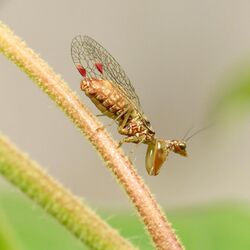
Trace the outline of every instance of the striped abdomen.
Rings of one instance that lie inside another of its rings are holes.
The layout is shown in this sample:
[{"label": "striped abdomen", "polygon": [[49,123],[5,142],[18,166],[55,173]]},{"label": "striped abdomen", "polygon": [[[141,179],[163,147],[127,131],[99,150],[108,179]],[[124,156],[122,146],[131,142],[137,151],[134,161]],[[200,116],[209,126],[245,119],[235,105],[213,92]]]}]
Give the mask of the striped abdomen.
[{"label": "striped abdomen", "polygon": [[[113,119],[115,119],[128,108],[130,104],[127,100],[123,95],[119,89],[113,87],[113,86],[109,81],[105,80],[91,79],[86,79],[88,80],[83,80],[81,84],[81,88],[85,93],[102,113]],[[121,121],[123,117],[123,116],[118,120]]]}]

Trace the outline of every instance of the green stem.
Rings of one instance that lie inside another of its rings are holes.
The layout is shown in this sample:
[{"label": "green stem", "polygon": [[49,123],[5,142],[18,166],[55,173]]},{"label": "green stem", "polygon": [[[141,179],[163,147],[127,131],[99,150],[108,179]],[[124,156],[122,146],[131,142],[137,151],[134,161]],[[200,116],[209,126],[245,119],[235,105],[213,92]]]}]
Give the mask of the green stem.
[{"label": "green stem", "polygon": [[59,105],[91,142],[96,149],[100,154],[106,164],[120,183],[133,203],[142,219],[156,247],[162,250],[181,250],[183,247],[174,232],[170,224],[146,185],[136,172],[132,164],[124,154],[121,149],[118,149],[117,144],[109,135],[97,119],[80,101],[75,94],[71,91],[66,83],[57,75],[53,71],[42,59],[29,48],[25,44],[22,40],[14,35],[5,25],[0,23],[0,52],[4,53],[7,57],[19,66],[40,87]]},{"label": "green stem", "polygon": [[117,249],[129,250],[136,249],[127,241],[120,236],[117,231],[114,230],[103,221],[89,208],[81,201],[49,176],[42,169],[36,162],[32,161],[5,138],[0,135],[0,173],[8,180],[16,186],[54,217],[79,239],[92,249],[104,250]]}]

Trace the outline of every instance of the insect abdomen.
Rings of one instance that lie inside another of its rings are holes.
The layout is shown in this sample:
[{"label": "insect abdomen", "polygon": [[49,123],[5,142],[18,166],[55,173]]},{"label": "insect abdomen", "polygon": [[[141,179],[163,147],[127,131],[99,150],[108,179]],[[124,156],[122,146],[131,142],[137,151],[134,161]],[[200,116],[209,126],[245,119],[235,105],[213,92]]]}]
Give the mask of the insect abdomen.
[{"label": "insect abdomen", "polygon": [[83,80],[81,84],[81,88],[85,93],[102,113],[113,119],[117,118],[118,115],[124,112],[124,111],[129,104],[119,91],[116,90],[109,81],[104,80],[92,79],[86,79],[88,80]]}]

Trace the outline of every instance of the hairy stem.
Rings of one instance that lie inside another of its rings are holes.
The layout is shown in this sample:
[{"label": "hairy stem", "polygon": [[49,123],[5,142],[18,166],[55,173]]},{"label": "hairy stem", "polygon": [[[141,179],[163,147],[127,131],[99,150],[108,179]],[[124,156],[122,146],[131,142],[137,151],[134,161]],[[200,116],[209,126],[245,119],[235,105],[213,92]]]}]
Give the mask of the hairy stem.
[{"label": "hairy stem", "polygon": [[54,217],[79,239],[92,249],[104,250],[117,249],[129,250],[136,249],[127,241],[121,237],[118,233],[102,220],[78,198],[73,196],[72,194],[44,172],[40,166],[36,162],[32,161],[24,154],[14,146],[4,137],[0,135],[0,173],[8,180],[15,185],[33,200],[46,210],[46,212],[50,214]]},{"label": "hairy stem", "polygon": [[75,94],[71,91],[66,83],[57,75],[53,71],[41,58],[25,45],[25,43],[17,37],[4,25],[0,23],[0,50],[11,60],[15,63],[47,93],[64,111],[70,117],[80,130],[90,141],[102,157],[106,164],[116,177],[124,189],[135,206],[145,225],[154,243],[158,249],[165,250],[178,250],[183,249],[181,244],[160,208],[151,194],[148,188],[140,177],[139,177],[131,163],[121,150],[117,148],[117,145],[103,128],[97,119],[80,101]]}]

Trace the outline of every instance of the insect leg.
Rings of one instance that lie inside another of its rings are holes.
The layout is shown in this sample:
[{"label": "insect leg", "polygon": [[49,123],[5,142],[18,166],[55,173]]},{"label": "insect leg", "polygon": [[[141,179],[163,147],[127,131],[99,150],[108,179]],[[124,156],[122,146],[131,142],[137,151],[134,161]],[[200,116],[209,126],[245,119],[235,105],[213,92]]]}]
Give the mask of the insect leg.
[{"label": "insect leg", "polygon": [[135,144],[143,143],[146,137],[146,135],[136,136],[136,135],[134,136],[130,136],[126,137],[121,140],[120,141],[118,145],[118,147],[121,147],[122,144],[126,142],[127,143],[137,143]]},{"label": "insect leg", "polygon": [[[123,116],[125,113],[126,115],[124,119],[122,125],[125,121],[125,125],[124,123],[123,128],[126,124],[128,119],[131,113],[129,111],[129,115],[128,113],[129,109],[128,108],[126,109],[120,114],[109,124],[106,126],[111,126],[114,122],[118,122],[119,118]],[[127,115],[128,117],[126,117]]]},{"label": "insect leg", "polygon": [[131,136],[123,138],[119,141],[118,148],[122,146],[121,145],[125,142],[135,142],[135,140],[137,140],[136,136]]},{"label": "insect leg", "polygon": [[123,118],[122,124],[118,127],[124,128],[127,123],[128,120],[132,112],[132,110],[128,108],[126,108],[120,115],[119,114],[115,120],[119,121],[117,120],[124,115],[125,115],[124,120]]},{"label": "insect leg", "polygon": [[[126,109],[113,120],[112,122],[108,124],[103,126],[102,129],[106,128],[114,124],[114,122],[118,122],[119,118],[123,116],[125,113],[126,115],[123,122],[122,125],[124,122],[124,121],[127,122],[128,119],[131,113],[130,111],[127,118],[126,119],[127,114],[126,113],[128,112],[129,108]],[[106,116],[104,112],[103,114],[95,115],[98,117],[102,116]],[[126,123],[123,125],[123,128],[126,124]],[[120,126],[119,127],[120,129]]]}]

